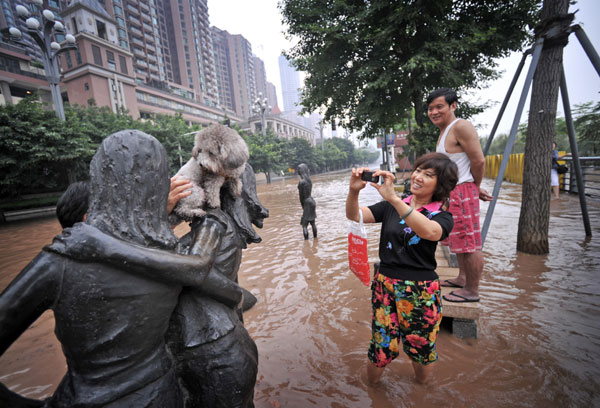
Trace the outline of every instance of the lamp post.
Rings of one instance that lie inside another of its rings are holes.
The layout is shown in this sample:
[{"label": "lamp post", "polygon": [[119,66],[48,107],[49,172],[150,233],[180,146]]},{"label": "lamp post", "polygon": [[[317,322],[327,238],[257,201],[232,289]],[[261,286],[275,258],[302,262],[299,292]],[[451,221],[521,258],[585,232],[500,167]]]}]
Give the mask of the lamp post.
[{"label": "lamp post", "polygon": [[[42,10],[43,0],[30,0],[35,10],[34,16],[30,13],[29,9],[21,5],[16,6],[17,16],[24,21],[27,28],[27,32],[35,41],[38,45],[42,53],[42,59],[47,81],[49,82],[52,99],[56,114],[61,120],[65,121],[65,116],[59,84],[60,80],[60,74],[58,66],[58,54],[65,51],[77,48],[75,44],[76,41],[74,36],[66,33],[65,37],[67,44],[63,46],[54,40],[56,33],[65,33],[65,27],[60,21],[56,21],[54,14],[51,10],[46,9]],[[10,27],[8,31],[11,40],[18,42],[22,37],[21,31],[15,27]]]},{"label": "lamp post", "polygon": [[268,105],[268,100],[262,96],[262,92],[258,92],[258,98],[254,102],[253,107],[253,111],[259,115],[261,119],[261,132],[264,137],[266,133],[265,114],[268,108],[269,112],[272,107]]},{"label": "lamp post", "polygon": [[315,127],[315,128],[319,130],[320,134],[321,144],[321,150],[324,151],[324,142],[323,133],[324,125],[321,119]]}]

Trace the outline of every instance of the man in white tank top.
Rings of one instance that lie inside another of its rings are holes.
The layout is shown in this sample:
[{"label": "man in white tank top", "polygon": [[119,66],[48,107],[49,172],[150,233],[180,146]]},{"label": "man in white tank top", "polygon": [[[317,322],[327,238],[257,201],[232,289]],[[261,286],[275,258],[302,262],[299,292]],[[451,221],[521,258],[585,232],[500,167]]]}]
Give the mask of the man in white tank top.
[{"label": "man in white tank top", "polygon": [[431,93],[427,99],[428,115],[433,124],[440,129],[440,134],[437,144],[436,151],[447,155],[457,164],[459,172],[458,184],[451,194],[449,211],[453,214],[455,225],[449,237],[444,243],[449,246],[451,251],[456,254],[459,266],[459,276],[455,279],[448,279],[441,282],[442,286],[457,288],[442,298],[450,302],[474,302],[479,301],[479,283],[483,267],[482,247],[479,220],[479,200],[488,201],[492,199],[489,193],[480,187],[485,168],[485,161],[475,128],[469,121],[456,118],[454,112],[457,106],[457,96],[455,91],[447,88],[441,88]]}]

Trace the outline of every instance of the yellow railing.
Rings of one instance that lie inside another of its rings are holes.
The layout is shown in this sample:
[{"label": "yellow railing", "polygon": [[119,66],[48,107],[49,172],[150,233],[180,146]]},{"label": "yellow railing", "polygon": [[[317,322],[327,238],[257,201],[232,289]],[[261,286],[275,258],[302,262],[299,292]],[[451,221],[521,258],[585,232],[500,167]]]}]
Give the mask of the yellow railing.
[{"label": "yellow railing", "polygon": [[[523,179],[524,157],[523,153],[518,154],[511,154],[509,160],[507,168],[504,176],[504,180],[522,185]],[[486,160],[485,177],[494,179],[497,177],[502,161],[503,155],[489,155],[485,157]],[[562,155],[566,152],[559,152],[559,155]],[[562,185],[562,174],[560,177]],[[560,159],[558,163],[563,163]]]}]

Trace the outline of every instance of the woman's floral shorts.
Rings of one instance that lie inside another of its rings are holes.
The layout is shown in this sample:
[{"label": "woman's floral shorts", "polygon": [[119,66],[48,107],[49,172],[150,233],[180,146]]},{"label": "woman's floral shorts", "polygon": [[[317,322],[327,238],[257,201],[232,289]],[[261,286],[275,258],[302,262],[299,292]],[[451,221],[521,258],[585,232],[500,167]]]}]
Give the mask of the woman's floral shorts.
[{"label": "woman's floral shorts", "polygon": [[413,361],[425,365],[437,361],[436,339],[442,316],[442,307],[439,280],[427,281],[413,281],[392,279],[377,272],[371,284],[373,313],[372,318],[372,337],[368,353],[369,360],[379,367],[384,367],[399,355],[399,348],[401,343],[404,351]]}]

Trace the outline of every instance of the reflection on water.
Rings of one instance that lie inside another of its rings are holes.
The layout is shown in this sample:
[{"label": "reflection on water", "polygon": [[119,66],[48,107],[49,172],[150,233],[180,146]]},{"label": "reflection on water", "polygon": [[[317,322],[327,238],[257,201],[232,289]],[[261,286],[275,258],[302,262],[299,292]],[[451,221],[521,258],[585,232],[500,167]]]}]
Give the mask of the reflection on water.
[{"label": "reflection on water", "polygon": [[[438,350],[440,355],[432,381],[436,387],[424,387],[413,383],[410,363],[405,357],[393,362],[377,387],[367,387],[361,375],[370,333],[370,292],[347,268],[347,225],[344,206],[349,174],[313,176],[313,197],[317,203],[318,239],[304,242],[300,223],[301,211],[297,189],[298,178],[258,185],[259,198],[271,213],[260,233],[264,242],[252,245],[245,251],[239,281],[258,297],[259,303],[245,315],[246,324],[259,349],[259,375],[254,397],[257,407],[385,407],[438,405],[457,406],[600,406],[600,281],[598,277],[600,261],[600,202],[588,201],[594,238],[585,239],[577,196],[564,196],[551,204],[550,235],[550,256],[533,256],[516,252],[516,236],[520,205],[520,186],[506,184],[497,203],[484,250],[486,261],[481,287],[482,300],[478,339],[461,340],[444,331],[440,334]],[[46,313],[0,360],[0,380],[12,388],[36,398],[50,395],[64,373],[64,359],[52,333],[53,325],[51,313]],[[4,287],[60,229],[55,219],[0,226],[0,287]],[[376,260],[379,228],[368,225],[370,260]],[[378,202],[378,193],[369,186],[361,195],[361,205]],[[485,180],[486,187],[491,191],[493,181]]]}]

